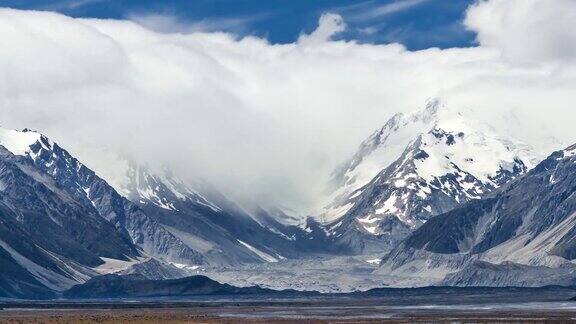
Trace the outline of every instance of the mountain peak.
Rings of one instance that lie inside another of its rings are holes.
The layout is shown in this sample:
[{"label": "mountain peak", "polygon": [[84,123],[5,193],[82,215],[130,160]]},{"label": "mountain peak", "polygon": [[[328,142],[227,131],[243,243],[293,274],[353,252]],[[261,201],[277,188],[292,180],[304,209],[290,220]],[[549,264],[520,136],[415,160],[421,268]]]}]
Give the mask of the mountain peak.
[{"label": "mountain peak", "polygon": [[35,132],[21,131],[14,130],[10,129],[0,128],[0,145],[4,146],[10,152],[15,155],[26,155],[30,150],[30,146],[37,142],[41,139],[41,135]]},{"label": "mountain peak", "polygon": [[[450,108],[440,99],[432,98],[427,100],[424,107],[411,113],[394,115],[383,127],[362,144],[354,156],[338,172],[339,185],[327,200],[331,203],[323,209],[322,218],[330,220],[335,220],[347,213],[361,200],[355,212],[363,221],[369,216],[371,229],[377,224],[377,218],[385,219],[386,210],[402,211],[402,221],[412,226],[411,219],[422,221],[452,206],[470,199],[476,199],[534,166],[535,155],[530,147],[514,139],[501,136],[482,123],[466,118],[465,114]],[[399,206],[409,206],[408,198],[415,203],[428,202],[408,209]],[[384,193],[384,187],[390,187],[388,196],[376,192]],[[372,192],[376,200],[368,202]],[[359,212],[363,207],[368,213]],[[382,216],[375,217],[379,211]],[[376,183],[371,188],[369,183]]]},{"label": "mountain peak", "polygon": [[[440,125],[442,119],[442,126],[449,129],[455,128],[449,125],[462,124],[452,122],[458,119],[453,116],[444,116],[448,108],[441,98],[433,97],[426,100],[424,107],[408,113],[397,113],[390,117],[383,126],[374,132],[364,141],[360,145],[357,151],[353,156],[338,167],[332,174],[331,187],[331,195],[325,199],[332,202],[338,196],[349,194],[367,183],[386,166],[393,162],[418,135],[423,134]],[[442,117],[438,116],[442,113]]]},{"label": "mountain peak", "polygon": [[431,121],[438,118],[438,112],[441,110],[445,109],[446,105],[445,104],[440,98],[433,97],[428,99],[427,98],[424,109],[420,111],[421,118],[425,121]]},{"label": "mountain peak", "polygon": [[576,155],[576,144],[574,144],[564,149],[563,154],[564,152],[564,157],[570,157]]},{"label": "mountain peak", "polygon": [[443,99],[437,98],[430,98],[426,100],[424,107],[414,111],[411,113],[406,115],[406,124],[413,123],[421,123],[429,126],[429,128],[438,127],[458,128],[467,123],[466,114],[459,110],[449,106]]}]

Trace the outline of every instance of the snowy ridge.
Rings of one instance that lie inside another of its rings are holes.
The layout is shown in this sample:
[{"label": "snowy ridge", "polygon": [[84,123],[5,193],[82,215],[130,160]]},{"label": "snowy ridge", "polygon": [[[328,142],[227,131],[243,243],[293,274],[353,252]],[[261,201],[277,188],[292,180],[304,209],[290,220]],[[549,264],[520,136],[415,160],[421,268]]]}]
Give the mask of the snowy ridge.
[{"label": "snowy ridge", "polygon": [[[369,138],[362,142],[357,152],[346,162],[333,172],[331,183],[334,191],[326,200],[331,202],[345,196],[350,195],[373,179],[379,172],[397,159],[410,143],[414,141],[415,136],[428,130],[434,125],[440,103],[436,98],[427,102],[424,110],[407,114],[399,113],[390,118],[382,128],[374,132]],[[322,216],[326,221],[331,221],[343,215],[352,205],[347,207],[341,206],[329,208],[323,211]]]},{"label": "snowy ridge", "polygon": [[215,212],[220,212],[221,208],[204,196],[199,189],[204,187],[200,184],[187,182],[177,176],[167,167],[151,161],[142,161],[102,148],[92,146],[80,148],[78,154],[86,159],[87,167],[93,170],[122,196],[137,204],[151,204],[164,209],[174,211],[178,210],[177,205],[186,202],[192,202],[210,209]]},{"label": "snowy ridge", "polygon": [[576,155],[576,144],[570,146],[564,150],[563,151],[563,156],[566,157],[571,157]]},{"label": "snowy ridge", "polygon": [[264,252],[259,250],[252,246],[240,240],[237,240],[238,242],[239,243],[255,254],[262,259],[267,262],[278,262],[278,259]]},{"label": "snowy ridge", "polygon": [[31,151],[30,147],[34,144],[38,142],[47,145],[51,144],[47,141],[43,141],[42,136],[38,133],[30,131],[26,129],[22,131],[13,130],[0,128],[0,145],[4,146],[8,150],[15,155],[27,155]]},{"label": "snowy ridge", "polygon": [[130,200],[142,203],[151,203],[164,209],[173,210],[177,210],[178,203],[187,200],[199,205],[209,208],[215,212],[220,212],[222,209],[207,199],[197,191],[193,189],[183,181],[177,178],[165,168],[158,168],[154,171],[149,167],[145,167],[139,164],[133,163],[129,163],[130,167],[127,171],[129,182],[123,185],[122,190]]},{"label": "snowy ridge", "polygon": [[23,156],[29,156],[34,159],[35,159],[37,155],[32,148],[39,145],[41,149],[47,150],[51,150],[54,144],[49,139],[37,132],[26,129],[21,131],[6,129],[0,127],[0,144],[13,154]]},{"label": "snowy ridge", "polygon": [[[103,170],[114,187],[105,180],[58,145],[37,133],[12,131],[3,133],[3,142],[13,143],[10,147],[27,160],[32,161],[35,168],[52,179],[59,189],[72,195],[72,200],[79,202],[95,214],[111,224],[122,234],[130,237],[132,243],[137,244],[146,257],[152,257],[166,263],[183,264],[188,266],[269,262],[299,255],[308,249],[308,245],[299,245],[296,239],[306,235],[302,229],[275,221],[271,213],[259,208],[254,213],[245,211],[232,201],[203,183],[196,181],[193,185],[180,179],[164,166],[147,161],[132,161],[111,153],[106,158],[114,163],[104,163],[96,169]],[[251,249],[237,241],[247,243]],[[205,190],[201,194],[197,187]]]},{"label": "snowy ridge", "polygon": [[0,132],[2,143],[6,143],[16,152],[32,161],[36,169],[51,178],[58,188],[72,195],[77,202],[87,203],[96,214],[115,226],[119,233],[130,236],[132,244],[136,244],[149,255],[170,261],[195,264],[204,262],[201,255],[186,245],[175,236],[168,232],[156,221],[147,215],[133,203],[120,195],[117,191],[90,169],[57,144],[52,142],[42,135],[28,130],[18,131],[5,131]]},{"label": "snowy ridge", "polygon": [[[429,100],[424,109],[407,115],[395,115],[378,131],[362,144],[345,171],[339,169],[340,178],[346,181],[332,196],[333,200],[319,217],[326,223],[329,234],[348,245],[356,245],[355,249],[365,250],[369,244],[361,235],[379,237],[380,243],[390,247],[434,216],[448,211],[467,201],[479,199],[511,180],[525,173],[535,165],[539,158],[530,147],[513,139],[503,137],[491,131],[489,127],[467,120],[463,113],[450,109],[439,100]],[[404,145],[402,151],[388,143],[391,138]],[[373,175],[369,181],[360,186],[359,181]],[[380,171],[376,169],[380,162]]]},{"label": "snowy ridge", "polygon": [[[363,187],[376,177],[380,172],[391,165],[411,147],[413,152],[404,157],[405,162],[416,159],[415,171],[407,174],[396,174],[395,185],[402,188],[412,178],[424,179],[428,184],[443,176],[454,173],[469,174],[483,184],[497,188],[501,183],[497,176],[503,171],[513,172],[518,160],[522,162],[528,170],[541,159],[528,145],[494,134],[487,125],[480,125],[466,119],[462,113],[450,109],[438,99],[431,99],[426,104],[424,109],[408,114],[396,114],[382,127],[361,144],[357,153],[334,173],[332,183],[340,185],[328,199],[331,203],[322,211],[321,218],[327,223],[342,216],[354,206],[353,202],[363,191]],[[468,194],[469,198],[477,198],[485,192],[480,191],[475,194]],[[427,188],[421,188],[419,195],[423,196],[429,193]],[[464,186],[479,187],[473,184],[465,184]]]},{"label": "snowy ridge", "polygon": [[576,145],[556,152],[523,176],[512,181],[489,197],[474,201],[455,210],[436,217],[418,229],[384,258],[380,273],[410,277],[409,282],[418,277],[426,284],[468,285],[527,286],[551,284],[573,284],[576,267],[573,262],[576,256],[576,182],[575,175],[576,155],[572,154]]}]

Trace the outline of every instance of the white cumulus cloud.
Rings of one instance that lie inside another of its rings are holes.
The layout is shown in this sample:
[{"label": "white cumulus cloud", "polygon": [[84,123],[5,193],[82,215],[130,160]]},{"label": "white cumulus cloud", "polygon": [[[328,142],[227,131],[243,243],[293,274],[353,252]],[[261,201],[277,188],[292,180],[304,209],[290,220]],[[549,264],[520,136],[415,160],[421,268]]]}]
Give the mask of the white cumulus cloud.
[{"label": "white cumulus cloud", "polygon": [[193,177],[205,178],[224,190],[237,192],[263,201],[303,207],[313,205],[331,170],[354,151],[359,142],[396,112],[418,109],[428,97],[442,96],[450,106],[475,109],[480,119],[545,151],[557,148],[551,136],[565,143],[574,141],[573,128],[576,76],[573,49],[576,45],[574,7],[571,1],[493,0],[478,3],[469,9],[465,21],[467,27],[478,33],[479,47],[409,51],[400,44],[377,45],[331,40],[346,27],[339,15],[326,14],[321,17],[318,29],[290,44],[271,44],[264,39],[253,37],[239,39],[234,35],[220,32],[160,33],[130,21],[76,19],[53,13],[0,9],[0,123],[5,127],[38,129],[78,153],[88,162],[96,157],[81,152],[84,146],[100,146],[112,151],[120,151],[138,159],[160,161]]},{"label": "white cumulus cloud", "polygon": [[491,0],[489,1],[480,1],[469,8],[466,16],[465,23],[469,28],[477,33],[477,40],[482,46],[498,48],[504,57],[511,62],[532,63],[553,60],[574,60],[576,56],[576,1],[570,0]]},{"label": "white cumulus cloud", "polygon": [[301,35],[298,40],[298,44],[311,44],[328,41],[334,36],[346,29],[346,25],[340,15],[332,13],[326,13],[322,14],[319,20],[317,28],[309,35]]}]

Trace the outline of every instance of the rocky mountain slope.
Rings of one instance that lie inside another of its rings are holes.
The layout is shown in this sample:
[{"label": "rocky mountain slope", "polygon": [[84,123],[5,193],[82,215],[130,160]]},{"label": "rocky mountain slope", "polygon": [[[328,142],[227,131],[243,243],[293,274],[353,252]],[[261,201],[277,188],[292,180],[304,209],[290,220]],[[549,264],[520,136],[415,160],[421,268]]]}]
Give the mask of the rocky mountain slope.
[{"label": "rocky mountain slope", "polygon": [[126,171],[126,182],[119,184],[119,191],[138,206],[149,216],[158,222],[168,231],[185,242],[188,246],[201,253],[210,265],[215,266],[222,265],[226,266],[246,263],[277,262],[286,258],[293,258],[325,248],[314,240],[308,240],[308,235],[302,228],[277,221],[270,211],[256,206],[246,209],[204,184],[201,190],[195,188],[188,182],[183,180],[165,168],[129,162]]},{"label": "rocky mountain slope", "polygon": [[356,154],[335,173],[333,181],[336,187],[332,203],[328,205],[321,217],[327,221],[327,232],[337,243],[357,253],[376,252],[388,249],[433,217],[448,211],[468,201],[478,199],[513,179],[523,174],[535,164],[537,156],[527,145],[498,135],[487,127],[467,119],[463,113],[451,109],[438,100],[430,100],[424,109],[407,115],[398,114],[393,117],[380,129],[363,142]]},{"label": "rocky mountain slope", "polygon": [[[123,260],[138,259],[142,254],[140,248],[133,243],[128,235],[119,231],[109,222],[101,216],[96,208],[89,201],[80,200],[72,193],[61,187],[57,181],[37,167],[30,156],[17,154],[25,154],[25,150],[20,150],[18,145],[29,142],[15,141],[19,134],[0,130],[0,143],[4,143],[11,151],[0,145],[0,258],[2,258],[0,276],[0,292],[5,296],[19,296],[44,294],[51,290],[56,291],[66,289],[97,274],[93,269],[104,263],[102,257]],[[49,143],[38,142],[39,146]]]},{"label": "rocky mountain slope", "polygon": [[576,267],[572,261],[576,258],[576,144],[564,150],[555,152],[525,175],[511,182],[484,199],[473,201],[445,214],[435,217],[418,229],[383,259],[379,272],[383,273],[396,274],[422,279],[422,283],[440,283],[454,285],[532,285],[573,283],[576,276]]},{"label": "rocky mountain slope", "polygon": [[[67,151],[41,134],[29,130],[17,131],[0,128],[0,229],[4,233],[0,238],[0,253],[8,272],[0,272],[1,289],[8,296],[26,295],[26,291],[38,293],[48,293],[52,290],[62,290],[98,274],[119,271],[131,266],[132,271],[158,275],[167,274],[171,277],[185,275],[186,271],[201,266],[226,266],[248,263],[277,262],[288,257],[297,257],[315,249],[313,240],[303,240],[308,235],[303,229],[278,222],[264,209],[252,209],[249,213],[216,192],[207,198],[165,170],[153,172],[139,164],[131,164],[126,173],[127,182],[117,190]],[[137,263],[155,258],[140,267]]]},{"label": "rocky mountain slope", "polygon": [[[41,134],[29,130],[19,131],[4,130],[0,145],[4,145],[13,153],[23,157],[32,163],[44,176],[49,177],[60,190],[66,192],[75,201],[92,207],[100,217],[114,225],[119,232],[130,238],[132,242],[142,248],[147,255],[170,261],[194,264],[200,264],[204,261],[202,255],[189,247],[178,238],[166,230],[157,222],[142,211],[138,206],[122,196],[106,182],[74,157],[67,151]],[[18,143],[13,145],[9,143]]]},{"label": "rocky mountain slope", "polygon": [[[334,174],[335,191],[320,220],[310,218],[303,228],[279,221],[283,210],[236,203],[216,191],[194,185],[166,169],[143,161],[126,161],[113,173],[123,175],[110,180],[102,177],[60,146],[37,132],[0,129],[0,297],[49,297],[101,274],[116,273],[154,280],[179,278],[201,272],[229,283],[303,289],[313,286],[323,291],[344,291],[381,285],[505,285],[538,286],[546,283],[573,284],[576,267],[571,261],[576,257],[576,212],[574,171],[576,146],[557,152],[533,168],[538,157],[528,146],[497,134],[433,99],[420,112],[396,115],[362,144],[358,153]],[[335,283],[328,280],[336,274],[345,283]],[[386,254],[379,268],[377,262]]]}]

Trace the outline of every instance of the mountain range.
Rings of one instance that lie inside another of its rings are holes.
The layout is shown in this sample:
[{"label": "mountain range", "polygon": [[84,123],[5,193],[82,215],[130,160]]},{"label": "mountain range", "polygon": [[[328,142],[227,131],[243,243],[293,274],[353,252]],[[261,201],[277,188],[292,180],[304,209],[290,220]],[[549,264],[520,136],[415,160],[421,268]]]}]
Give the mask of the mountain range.
[{"label": "mountain range", "polygon": [[[547,158],[519,140],[501,134],[470,117],[465,110],[456,110],[433,98],[422,109],[406,114],[396,114],[364,141],[352,156],[333,172],[325,207],[316,214],[296,222],[281,209],[235,201],[209,185],[191,181],[152,161],[139,161],[123,158],[114,171],[119,177],[103,177],[49,138],[35,131],[0,129],[0,297],[23,298],[50,298],[80,284],[89,293],[93,286],[109,294],[108,283],[121,285],[130,291],[138,291],[132,286],[177,287],[189,284],[182,278],[202,274],[248,286],[261,285],[271,287],[318,289],[351,289],[352,283],[325,283],[330,266],[341,275],[363,279],[374,287],[390,285],[404,287],[434,285],[465,286],[542,286],[549,284],[572,285],[576,282],[576,223],[576,146],[555,152]],[[202,278],[190,281],[229,291],[243,291]],[[306,283],[280,279],[277,275],[306,279]]]},{"label": "mountain range", "polygon": [[63,290],[103,272],[118,271],[152,258],[162,261],[154,264],[160,267],[174,267],[193,270],[201,266],[229,266],[240,263],[263,262],[277,262],[287,257],[306,254],[308,250],[314,250],[314,244],[301,245],[302,237],[308,234],[302,229],[277,222],[263,211],[254,217],[221,196],[216,205],[169,174],[152,174],[144,167],[132,164],[127,174],[129,181],[123,195],[61,147],[41,134],[27,129],[20,131],[1,129],[0,134],[0,209],[2,232],[0,247],[3,269],[0,273],[0,289],[6,296],[20,296],[36,290]]}]

